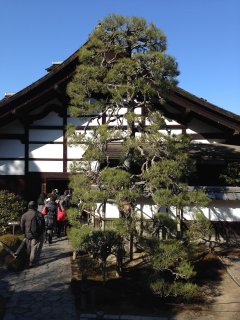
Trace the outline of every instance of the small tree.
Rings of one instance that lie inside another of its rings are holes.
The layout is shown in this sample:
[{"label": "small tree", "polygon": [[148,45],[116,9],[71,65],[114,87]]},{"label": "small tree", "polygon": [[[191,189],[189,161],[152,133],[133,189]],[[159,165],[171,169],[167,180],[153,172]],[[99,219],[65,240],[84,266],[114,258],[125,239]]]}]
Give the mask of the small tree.
[{"label": "small tree", "polygon": [[213,231],[213,228],[210,220],[206,217],[204,215],[201,211],[196,211],[193,217],[192,222],[191,220],[188,226],[187,236],[190,241],[209,240]]},{"label": "small tree", "polygon": [[88,234],[88,235],[84,240],[83,246],[82,247],[95,258],[97,258],[100,262],[104,283],[106,280],[106,274],[107,258],[112,254],[116,255],[117,257],[118,251],[118,250],[122,248],[122,240],[121,238],[115,231],[111,230],[95,230]]},{"label": "small tree", "polygon": [[20,222],[21,215],[22,215],[26,207],[26,203],[24,202],[22,198],[17,195],[6,190],[0,190],[0,233],[4,233],[6,230],[8,226],[8,222],[13,221],[18,221]]}]

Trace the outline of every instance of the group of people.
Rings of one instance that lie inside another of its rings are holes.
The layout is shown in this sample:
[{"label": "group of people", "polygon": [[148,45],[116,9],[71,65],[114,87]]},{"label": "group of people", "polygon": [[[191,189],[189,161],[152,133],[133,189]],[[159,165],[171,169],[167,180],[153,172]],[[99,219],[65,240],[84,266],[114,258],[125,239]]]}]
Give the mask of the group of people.
[{"label": "group of people", "polygon": [[64,191],[63,195],[59,195],[58,189],[54,189],[51,193],[47,195],[43,193],[40,194],[38,200],[37,199],[38,211],[44,215],[46,228],[46,235],[45,240],[51,243],[52,239],[53,231],[57,236],[59,238],[63,232],[65,235],[66,219],[66,210],[70,204],[70,199],[71,195],[69,190]]},{"label": "group of people", "polygon": [[[36,202],[31,200],[28,204],[28,210],[22,215],[20,225],[22,231],[25,235],[27,250],[29,257],[29,267],[33,267],[38,264],[40,256],[44,241],[50,244],[52,243],[52,239],[54,234],[59,238],[62,234],[65,235],[66,233],[66,225],[67,221],[66,216],[66,210],[70,205],[70,201],[71,193],[68,189],[64,191],[63,195],[59,195],[58,189],[54,189],[50,194],[41,193],[38,198]],[[38,230],[33,231],[33,224],[37,229],[36,225],[38,226]],[[33,220],[35,223],[34,225]]]}]

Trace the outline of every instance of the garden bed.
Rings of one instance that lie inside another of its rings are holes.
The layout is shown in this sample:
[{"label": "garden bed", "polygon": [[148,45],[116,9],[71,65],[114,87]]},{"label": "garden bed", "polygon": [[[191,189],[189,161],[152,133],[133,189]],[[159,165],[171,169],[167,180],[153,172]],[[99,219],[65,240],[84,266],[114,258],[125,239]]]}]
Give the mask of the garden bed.
[{"label": "garden bed", "polygon": [[[89,272],[87,283],[87,290],[79,267],[81,256],[78,256],[76,260],[72,260],[72,290],[74,294],[77,308],[79,312],[96,312],[101,311],[107,314],[123,314],[160,315],[173,315],[178,312],[191,309],[194,312],[201,309],[207,304],[211,303],[218,294],[218,287],[221,282],[223,276],[226,271],[216,255],[208,252],[201,252],[195,264],[195,269],[197,273],[195,280],[199,287],[198,293],[188,301],[178,298],[161,298],[152,294],[143,284],[144,280],[144,273],[147,267],[142,258],[136,255],[132,263],[126,263],[123,272],[120,276],[116,276],[116,272],[112,264],[108,267],[106,283],[104,285],[101,275],[95,271]],[[86,301],[82,302],[83,296]]]}]

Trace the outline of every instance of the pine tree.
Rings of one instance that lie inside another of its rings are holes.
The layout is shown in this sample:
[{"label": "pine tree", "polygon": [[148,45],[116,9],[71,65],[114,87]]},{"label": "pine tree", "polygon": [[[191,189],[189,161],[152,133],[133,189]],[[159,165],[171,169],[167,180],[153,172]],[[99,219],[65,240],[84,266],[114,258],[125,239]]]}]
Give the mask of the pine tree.
[{"label": "pine tree", "polygon": [[[79,62],[72,80],[68,85],[67,92],[70,98],[70,105],[69,109],[72,117],[85,117],[86,123],[84,130],[78,132],[75,126],[68,126],[68,135],[70,144],[84,146],[84,153],[81,160],[72,166],[73,175],[71,181],[71,186],[74,190],[74,196],[81,199],[80,208],[88,211],[93,215],[99,214],[104,221],[104,206],[109,199],[118,204],[122,217],[129,220],[129,226],[133,226],[133,218],[135,214],[134,204],[139,196],[144,194],[152,198],[157,206],[175,207],[180,211],[187,205],[193,205],[200,206],[206,203],[206,198],[200,190],[188,190],[187,179],[194,169],[194,164],[188,153],[190,141],[185,135],[172,136],[167,134],[165,120],[162,113],[163,106],[167,108],[166,98],[177,83],[176,78],[179,74],[177,63],[173,57],[166,53],[167,47],[165,34],[152,23],[148,24],[144,19],[136,17],[125,17],[117,15],[110,15],[102,21],[91,34],[86,44],[79,51]],[[109,158],[109,148],[114,145],[117,149],[117,160],[113,161]],[[130,239],[135,235],[131,232]]]}]

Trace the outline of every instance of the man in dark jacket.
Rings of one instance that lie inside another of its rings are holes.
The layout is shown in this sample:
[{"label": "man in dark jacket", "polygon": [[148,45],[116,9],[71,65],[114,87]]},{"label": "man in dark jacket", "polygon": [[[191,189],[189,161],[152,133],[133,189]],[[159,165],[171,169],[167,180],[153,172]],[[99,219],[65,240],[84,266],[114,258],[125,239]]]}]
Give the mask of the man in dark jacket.
[{"label": "man in dark jacket", "polygon": [[29,267],[32,267],[38,264],[39,262],[41,252],[44,241],[44,227],[42,232],[37,236],[32,234],[31,229],[31,225],[33,217],[34,219],[35,214],[39,214],[40,216],[43,220],[43,225],[44,223],[44,219],[42,215],[38,212],[37,211],[37,206],[35,202],[34,201],[30,201],[28,205],[28,210],[22,215],[20,224],[22,232],[25,234],[27,249],[28,255],[29,253]]}]

